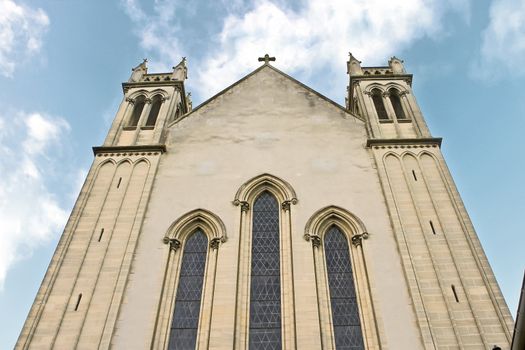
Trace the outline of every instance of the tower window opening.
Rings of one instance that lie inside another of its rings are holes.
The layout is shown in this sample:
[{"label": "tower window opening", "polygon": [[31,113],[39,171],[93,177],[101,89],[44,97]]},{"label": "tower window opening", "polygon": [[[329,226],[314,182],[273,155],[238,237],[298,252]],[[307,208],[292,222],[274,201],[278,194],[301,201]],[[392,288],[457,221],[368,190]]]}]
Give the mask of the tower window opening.
[{"label": "tower window opening", "polygon": [[432,221],[430,219],[429,223],[432,231],[434,235],[436,235],[436,231]]},{"label": "tower window opening", "polygon": [[122,177],[119,178],[116,188],[117,186],[117,189],[120,187],[122,179]]},{"label": "tower window opening", "polygon": [[389,97],[397,119],[407,119],[403,109],[399,95],[399,93],[396,89],[392,89],[388,92],[390,92],[390,96]]},{"label": "tower window opening", "polygon": [[162,99],[161,95],[156,95],[152,100],[152,106],[150,111],[145,125],[148,126],[155,126],[157,119],[162,103]]},{"label": "tower window opening", "polygon": [[79,307],[82,297],[82,293],[79,293],[76,304],[74,310],[75,311],[77,311]]},{"label": "tower window opening", "polygon": [[382,95],[381,91],[379,89],[375,89],[373,90],[372,91],[372,99],[379,119],[382,120],[387,120],[389,119],[387,114]]},{"label": "tower window opening", "polygon": [[137,126],[139,122],[141,115],[145,105],[145,100],[144,96],[139,96],[135,101],[133,111],[129,122],[129,126]]},{"label": "tower window opening", "polygon": [[451,288],[456,302],[459,303],[459,300],[455,286],[452,283]]},{"label": "tower window opening", "polygon": [[416,170],[412,170],[412,174],[415,181],[418,181],[415,171]]}]

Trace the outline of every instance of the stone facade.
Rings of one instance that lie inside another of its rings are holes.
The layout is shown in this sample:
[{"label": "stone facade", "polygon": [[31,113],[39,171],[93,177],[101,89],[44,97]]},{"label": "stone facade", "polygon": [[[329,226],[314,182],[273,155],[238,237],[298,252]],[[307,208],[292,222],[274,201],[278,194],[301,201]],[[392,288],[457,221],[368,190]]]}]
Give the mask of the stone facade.
[{"label": "stone facade", "polygon": [[342,107],[271,66],[267,59],[261,67],[193,110],[185,91],[186,65],[184,60],[169,74],[147,74],[146,61],[135,68],[129,81],[123,84],[124,98],[103,146],[94,148],[95,159],[18,341],[15,349],[167,349],[185,241],[197,228],[205,232],[209,242],[206,260],[196,345],[200,349],[244,349],[248,347],[251,242],[253,207],[256,197],[266,190],[279,201],[281,323],[282,344],[285,349],[335,349],[334,335],[323,238],[331,225],[339,227],[348,239],[364,349],[491,349],[494,344],[508,350],[513,321],[440,151],[441,139],[431,136],[411,89],[412,76],[406,73],[401,60],[393,57],[385,67],[364,67],[351,55],[347,66],[350,80],[346,107]]}]

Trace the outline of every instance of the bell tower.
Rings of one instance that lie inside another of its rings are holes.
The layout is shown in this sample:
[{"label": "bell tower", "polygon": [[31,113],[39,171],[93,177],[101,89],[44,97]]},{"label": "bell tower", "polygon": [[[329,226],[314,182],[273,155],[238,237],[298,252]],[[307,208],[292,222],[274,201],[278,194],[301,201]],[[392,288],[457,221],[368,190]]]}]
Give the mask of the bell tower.
[{"label": "bell tower", "polygon": [[165,135],[165,129],[168,124],[191,110],[191,104],[190,95],[185,94],[184,82],[187,78],[186,58],[183,58],[181,62],[173,68],[173,73],[148,74],[147,59],[132,69],[132,73],[128,81],[122,84],[124,94],[124,98],[104,143],[104,147],[116,146],[121,147],[163,144]]},{"label": "bell tower", "polygon": [[186,59],[183,59],[170,73],[148,74],[146,60],[133,69],[130,79],[122,84],[124,97],[108,134],[102,146],[93,147],[95,158],[49,267],[21,333],[15,349],[77,349],[109,348],[117,319],[123,301],[125,288],[131,269],[131,265],[161,156],[166,152],[165,140],[168,124],[181,118],[191,110],[191,101],[185,93],[184,82],[187,77]]},{"label": "bell tower", "polygon": [[468,348],[491,349],[494,344],[505,345],[511,342],[512,320],[480,243],[441,152],[441,138],[432,137],[412,91],[412,75],[407,73],[402,60],[396,57],[390,59],[387,66],[373,67],[362,67],[360,63],[351,53],[347,65],[349,80],[347,108],[364,120],[367,126],[367,138],[366,145],[374,159],[400,257],[422,340],[425,349],[448,348]]}]

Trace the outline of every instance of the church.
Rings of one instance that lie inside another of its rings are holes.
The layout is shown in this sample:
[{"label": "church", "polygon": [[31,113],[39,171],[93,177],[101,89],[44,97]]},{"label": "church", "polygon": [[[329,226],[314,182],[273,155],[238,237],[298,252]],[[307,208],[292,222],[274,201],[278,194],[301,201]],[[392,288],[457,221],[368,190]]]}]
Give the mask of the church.
[{"label": "church", "polygon": [[93,148],[94,160],[16,345],[16,349],[367,349],[511,349],[513,320],[441,152],[441,139],[430,133],[412,90],[412,75],[406,71],[402,60],[392,57],[384,67],[365,67],[351,53],[347,65],[349,83],[344,107],[274,67],[270,55],[259,58],[262,66],[193,109],[186,87],[187,69],[185,58],[168,73],[149,73],[146,60],[133,69],[130,79],[122,84],[123,98],[103,145]]}]

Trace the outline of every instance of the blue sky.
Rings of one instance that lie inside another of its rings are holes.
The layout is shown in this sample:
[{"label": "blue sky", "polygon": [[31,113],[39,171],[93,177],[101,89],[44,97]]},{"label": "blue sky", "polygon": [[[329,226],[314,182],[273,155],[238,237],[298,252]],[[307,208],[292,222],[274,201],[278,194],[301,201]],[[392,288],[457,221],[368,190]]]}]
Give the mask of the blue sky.
[{"label": "blue sky", "polygon": [[145,57],[149,59],[150,72],[167,71],[184,56],[188,57],[189,75],[187,86],[196,105],[257,67],[257,58],[267,52],[277,57],[275,66],[343,105],[347,81],[345,64],[349,50],[366,65],[384,65],[393,54],[404,59],[407,70],[414,74],[414,92],[433,134],[444,138],[443,152],[513,315],[516,309],[525,263],[525,231],[518,219],[525,214],[525,158],[521,151],[521,138],[525,129],[525,91],[522,86],[525,76],[525,2],[517,0],[413,0],[259,1],[227,0],[213,2],[172,0],[152,1],[24,1],[0,0],[0,217],[0,349],[9,349],[14,345],[92,159],[91,147],[101,144],[122,97],[120,83],[127,80],[131,69]]}]

